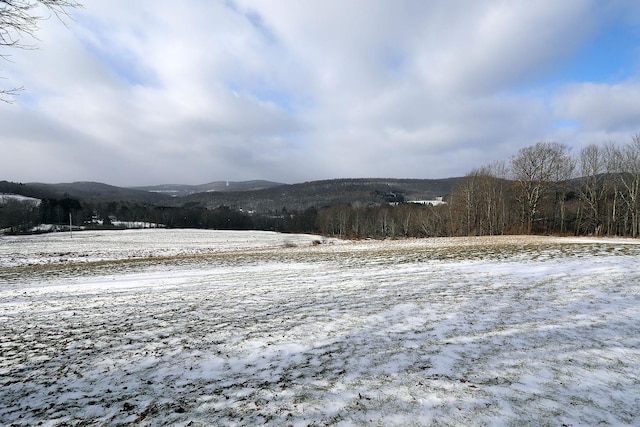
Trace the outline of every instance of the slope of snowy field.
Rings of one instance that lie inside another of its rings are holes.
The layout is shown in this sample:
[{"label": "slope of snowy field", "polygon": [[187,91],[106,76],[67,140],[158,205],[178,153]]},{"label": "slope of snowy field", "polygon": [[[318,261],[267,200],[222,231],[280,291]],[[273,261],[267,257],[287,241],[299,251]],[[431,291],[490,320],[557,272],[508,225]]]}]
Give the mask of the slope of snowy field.
[{"label": "slope of snowy field", "polygon": [[9,267],[32,265],[124,260],[158,257],[170,257],[273,247],[304,245],[309,245],[322,239],[318,236],[295,234],[285,234],[263,231],[229,231],[188,229],[184,230],[137,230],[104,231],[62,232],[28,236],[0,236],[0,267]]},{"label": "slope of snowy field", "polygon": [[[640,425],[640,240],[510,237],[349,242],[338,245],[312,245],[313,236],[228,232],[225,244],[191,231],[148,230],[86,239],[86,258],[79,247],[68,251],[68,242],[41,236],[0,241],[0,396],[0,425],[264,425]],[[42,248],[38,256],[17,249],[24,244]],[[129,260],[128,254],[145,253],[144,259]],[[66,260],[50,254],[75,253]]]}]

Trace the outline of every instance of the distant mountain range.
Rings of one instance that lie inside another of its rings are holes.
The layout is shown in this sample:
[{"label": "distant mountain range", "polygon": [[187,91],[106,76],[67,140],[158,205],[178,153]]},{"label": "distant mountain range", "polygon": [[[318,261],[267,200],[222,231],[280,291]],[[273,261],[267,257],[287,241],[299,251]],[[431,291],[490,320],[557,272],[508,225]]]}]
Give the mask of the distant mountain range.
[{"label": "distant mountain range", "polygon": [[152,204],[161,204],[165,201],[172,198],[171,196],[135,189],[114,186],[102,183],[92,182],[81,182],[50,184],[40,183],[28,183],[24,184],[4,181],[0,181],[0,193],[18,194],[41,199],[54,199],[71,198],[81,200],[108,201],[127,201]]},{"label": "distant mountain range", "polygon": [[18,194],[29,197],[40,198],[71,198],[80,200],[101,202],[110,201],[128,202],[171,207],[214,208],[222,206],[249,211],[265,212],[284,209],[295,210],[345,203],[357,203],[368,205],[398,201],[427,200],[448,195],[464,179],[463,177],[442,179],[385,179],[381,178],[339,179],[316,181],[294,184],[286,184],[268,181],[250,181],[236,182],[220,181],[199,185],[163,185],[143,187],[124,188],[96,182],[80,182],[53,184],[35,183],[19,184],[0,180],[0,193]]},{"label": "distant mountain range", "polygon": [[199,185],[167,184],[154,186],[132,187],[133,189],[165,194],[175,197],[181,197],[197,193],[236,191],[252,191],[281,186],[286,184],[276,182],[260,180],[235,182],[231,181],[217,181]]}]

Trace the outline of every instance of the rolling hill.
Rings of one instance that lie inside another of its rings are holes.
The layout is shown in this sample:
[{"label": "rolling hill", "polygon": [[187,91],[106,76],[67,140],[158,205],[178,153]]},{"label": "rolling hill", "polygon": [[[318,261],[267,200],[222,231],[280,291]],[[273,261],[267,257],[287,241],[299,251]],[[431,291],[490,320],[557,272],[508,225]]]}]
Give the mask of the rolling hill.
[{"label": "rolling hill", "polygon": [[366,205],[385,203],[389,202],[430,199],[450,194],[453,188],[464,178],[433,179],[400,179],[364,178],[362,179],[337,179],[278,186],[248,191],[212,191],[204,193],[195,193],[172,201],[175,205],[179,204],[212,208],[227,206],[231,208],[263,212],[279,210],[284,207],[289,210],[302,210],[312,206],[319,207],[344,203],[358,203]]},{"label": "rolling hill", "polygon": [[276,182],[260,180],[235,182],[231,181],[216,181],[204,184],[198,185],[170,184],[166,184],[154,186],[132,187],[132,189],[164,194],[174,197],[184,197],[195,193],[214,192],[245,191],[252,191],[281,186],[286,184]]},{"label": "rolling hill", "polygon": [[96,182],[82,182],[51,184],[37,183],[18,184],[5,181],[0,182],[0,193],[9,193],[38,198],[71,198],[83,201],[105,202],[110,201],[128,202],[159,206],[205,208],[212,209],[222,206],[245,211],[268,212],[284,209],[291,210],[302,210],[313,206],[317,208],[337,204],[354,204],[373,205],[382,203],[429,199],[450,194],[452,190],[463,178],[431,179],[403,179],[363,178],[361,179],[339,179],[316,181],[294,184],[285,184],[268,181],[256,181],[234,182],[218,181],[200,185],[163,185],[147,187],[124,188]]}]

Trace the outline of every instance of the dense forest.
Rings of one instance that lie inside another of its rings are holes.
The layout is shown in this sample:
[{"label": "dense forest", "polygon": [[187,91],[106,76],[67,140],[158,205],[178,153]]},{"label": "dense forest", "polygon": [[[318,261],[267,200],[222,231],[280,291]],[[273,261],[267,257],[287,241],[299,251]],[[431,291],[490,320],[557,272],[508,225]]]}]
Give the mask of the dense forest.
[{"label": "dense forest", "polygon": [[300,204],[261,211],[248,211],[224,205],[213,207],[187,198],[181,206],[127,201],[44,197],[37,203],[9,199],[0,204],[0,229],[23,233],[38,224],[59,224],[100,228],[115,228],[127,221],[145,222],[171,228],[258,229],[288,232],[306,232],[353,238],[385,238],[517,234],[541,234],[623,236],[639,237],[640,231],[640,135],[635,135],[628,144],[589,145],[573,156],[567,146],[552,142],[543,142],[521,149],[511,160],[488,165],[471,171],[445,195],[445,204],[435,206],[408,202],[399,193],[372,191],[369,203],[357,200],[299,208]]}]

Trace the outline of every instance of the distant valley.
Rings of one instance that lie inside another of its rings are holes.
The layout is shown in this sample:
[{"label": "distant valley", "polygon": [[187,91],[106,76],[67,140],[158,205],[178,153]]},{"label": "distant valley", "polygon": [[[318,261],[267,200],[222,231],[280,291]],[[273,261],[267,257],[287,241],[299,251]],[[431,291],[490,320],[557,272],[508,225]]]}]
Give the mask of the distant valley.
[{"label": "distant valley", "polygon": [[446,197],[464,178],[432,179],[415,179],[362,178],[358,179],[338,179],[289,184],[260,180],[235,182],[229,181],[217,181],[199,185],[170,184],[141,187],[119,187],[97,182],[82,182],[51,184],[39,183],[20,184],[4,181],[0,182],[0,193],[13,194],[42,199],[52,199],[73,198],[85,203],[96,202],[123,202],[148,204],[157,206],[201,208],[214,209],[223,206],[244,211],[267,212],[284,209],[293,210],[302,210],[312,207],[318,208],[338,204],[349,204],[374,205],[383,203],[430,199],[438,197]]},{"label": "distant valley", "polygon": [[197,193],[216,192],[239,191],[252,191],[281,186],[286,184],[276,182],[261,180],[252,180],[250,181],[242,181],[238,182],[230,181],[216,181],[204,184],[196,185],[172,184],[167,184],[152,186],[131,187],[132,189],[165,194],[175,197],[181,197]]},{"label": "distant valley", "polygon": [[[376,236],[381,233],[385,236],[409,235],[408,229],[394,226],[402,220],[393,218],[405,211],[397,208],[390,215],[387,210],[407,202],[440,199],[433,205],[441,204],[465,178],[455,178],[434,180],[365,178],[359,179],[339,179],[291,184],[263,181],[228,182],[222,181],[199,185],[164,185],[128,188],[93,182],[80,182],[53,184],[0,182],[0,207],[0,233],[30,233],[68,230],[72,228],[100,229],[152,227],[183,228],[250,229],[342,235],[347,234]],[[346,221],[352,216],[348,211],[359,212],[354,218],[367,218],[365,223],[347,229]],[[418,204],[412,204],[411,209],[421,215],[412,215],[415,220],[432,212]],[[379,214],[383,220],[381,224],[378,218]]]}]

